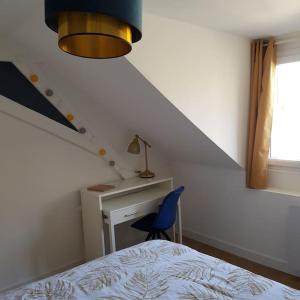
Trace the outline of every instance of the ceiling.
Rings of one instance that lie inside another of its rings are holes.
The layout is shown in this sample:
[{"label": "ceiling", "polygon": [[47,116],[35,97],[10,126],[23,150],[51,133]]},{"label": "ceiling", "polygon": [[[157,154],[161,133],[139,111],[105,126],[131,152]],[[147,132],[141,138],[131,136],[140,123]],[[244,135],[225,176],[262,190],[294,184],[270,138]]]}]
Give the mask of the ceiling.
[{"label": "ceiling", "polygon": [[144,0],[145,11],[165,17],[176,19],[197,25],[209,27],[217,30],[229,32],[253,38],[258,37],[274,35],[275,36],[287,33],[295,32],[300,30],[300,0],[206,0]]},{"label": "ceiling", "polygon": [[[253,38],[263,36],[276,35],[300,31],[300,0],[253,0],[249,1],[245,0],[144,0],[145,12],[179,20],[197,25],[209,27],[214,29],[238,34]],[[8,33],[21,26],[36,14],[43,14],[43,0],[1,0],[0,9],[0,33]]]}]

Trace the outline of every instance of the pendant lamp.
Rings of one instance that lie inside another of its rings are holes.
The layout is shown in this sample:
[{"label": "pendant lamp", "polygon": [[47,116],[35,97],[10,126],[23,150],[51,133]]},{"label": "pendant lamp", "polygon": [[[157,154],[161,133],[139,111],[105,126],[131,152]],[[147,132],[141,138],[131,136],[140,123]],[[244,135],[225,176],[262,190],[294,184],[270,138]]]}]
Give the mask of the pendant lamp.
[{"label": "pendant lamp", "polygon": [[64,51],[73,55],[89,58],[111,58],[123,56],[129,53],[132,48],[132,44],[141,40],[142,34],[141,28],[142,26],[142,0],[45,0],[45,22],[50,29],[58,33],[58,46]]}]

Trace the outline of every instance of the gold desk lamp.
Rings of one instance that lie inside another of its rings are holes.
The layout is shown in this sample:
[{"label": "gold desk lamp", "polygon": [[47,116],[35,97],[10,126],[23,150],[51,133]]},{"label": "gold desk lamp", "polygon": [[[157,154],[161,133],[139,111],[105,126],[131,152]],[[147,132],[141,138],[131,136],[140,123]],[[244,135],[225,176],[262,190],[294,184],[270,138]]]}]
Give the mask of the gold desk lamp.
[{"label": "gold desk lamp", "polygon": [[145,149],[145,158],[146,170],[139,174],[139,177],[144,178],[152,178],[156,175],[148,169],[148,156],[147,147],[151,148],[151,146],[148,142],[143,139],[138,135],[135,135],[135,136],[132,142],[129,144],[128,148],[128,152],[132,154],[140,154],[141,150],[140,149],[140,145],[139,140],[140,140],[144,143]]}]

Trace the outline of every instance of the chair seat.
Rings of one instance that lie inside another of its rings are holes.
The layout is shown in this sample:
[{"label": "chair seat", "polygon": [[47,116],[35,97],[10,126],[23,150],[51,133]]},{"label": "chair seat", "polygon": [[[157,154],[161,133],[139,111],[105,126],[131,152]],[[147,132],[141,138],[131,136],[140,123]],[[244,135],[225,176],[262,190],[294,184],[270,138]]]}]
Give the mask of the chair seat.
[{"label": "chair seat", "polygon": [[157,215],[157,213],[152,213],[148,215],[147,215],[141,219],[132,224],[131,227],[135,228],[142,231],[149,232],[155,231],[156,230],[152,227],[155,219]]},{"label": "chair seat", "polygon": [[141,231],[148,232],[146,240],[147,241],[151,239],[157,239],[155,238],[161,239],[161,236],[164,236],[167,240],[171,240],[166,231],[174,225],[176,221],[176,211],[178,203],[180,196],[184,190],[183,185],[175,190],[166,195],[159,209],[159,213],[152,213],[147,215],[130,226]]}]

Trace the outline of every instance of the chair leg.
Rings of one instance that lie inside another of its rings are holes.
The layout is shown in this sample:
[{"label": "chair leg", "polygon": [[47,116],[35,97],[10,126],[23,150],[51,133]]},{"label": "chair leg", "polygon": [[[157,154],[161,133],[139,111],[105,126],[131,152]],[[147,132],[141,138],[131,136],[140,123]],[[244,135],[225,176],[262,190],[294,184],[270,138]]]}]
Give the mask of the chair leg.
[{"label": "chair leg", "polygon": [[153,232],[152,235],[152,240],[155,240],[156,238],[156,232]]},{"label": "chair leg", "polygon": [[171,241],[171,240],[167,233],[163,231],[161,232],[165,238],[169,241]]},{"label": "chair leg", "polygon": [[149,241],[152,236],[152,234],[153,233],[149,232],[146,238],[146,241]]},{"label": "chair leg", "polygon": [[161,239],[161,233],[159,232],[157,232],[157,235],[158,239]]}]

